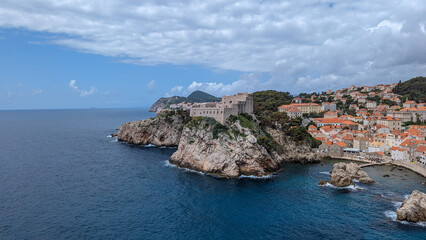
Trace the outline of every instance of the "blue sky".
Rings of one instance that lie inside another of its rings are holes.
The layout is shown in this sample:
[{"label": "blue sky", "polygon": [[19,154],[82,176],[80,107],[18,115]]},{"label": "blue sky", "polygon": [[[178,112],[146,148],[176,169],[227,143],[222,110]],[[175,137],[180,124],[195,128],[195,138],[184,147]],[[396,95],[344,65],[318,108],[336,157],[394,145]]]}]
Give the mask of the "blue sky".
[{"label": "blue sky", "polygon": [[[184,85],[193,81],[214,81],[219,79],[224,82],[231,82],[238,78],[241,73],[236,71],[213,71],[205,67],[188,65],[179,66],[162,64],[146,66],[126,63],[122,62],[123,58],[111,57],[76,51],[67,47],[49,44],[44,42],[53,35],[18,29],[1,29],[0,34],[0,64],[1,68],[0,75],[0,109],[39,109],[62,108],[113,107],[148,107],[160,97],[168,95],[170,90],[177,85]],[[76,89],[70,87],[71,80],[75,80]]]},{"label": "blue sky", "polygon": [[185,96],[196,90],[202,90],[217,96],[239,92],[272,89],[294,93],[336,89],[352,85],[369,85],[395,82],[426,74],[426,4],[423,0],[333,1],[315,0],[294,1],[222,0],[211,1],[183,0],[146,1],[120,0],[87,1],[81,0],[58,1],[50,0],[1,0],[0,5],[0,109],[32,109],[110,107],[148,107],[161,96],[181,95]]}]

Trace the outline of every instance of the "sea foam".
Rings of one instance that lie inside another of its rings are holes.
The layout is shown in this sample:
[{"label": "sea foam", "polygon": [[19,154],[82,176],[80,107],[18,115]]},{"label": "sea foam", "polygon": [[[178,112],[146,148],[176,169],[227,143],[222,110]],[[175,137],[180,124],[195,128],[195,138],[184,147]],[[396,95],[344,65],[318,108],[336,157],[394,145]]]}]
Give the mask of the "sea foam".
[{"label": "sea foam", "polygon": [[397,215],[396,210],[392,211],[393,210],[388,210],[384,212],[384,215],[392,220],[392,221],[397,222],[401,224],[409,225],[413,226],[422,227],[426,228],[426,222],[421,222],[413,223],[405,221],[401,221],[397,220]]},{"label": "sea foam", "polygon": [[324,184],[326,185],[318,185],[321,186],[328,187],[336,189],[346,189],[352,191],[357,191],[363,189],[365,189],[356,185],[351,185],[344,187],[338,187],[333,185],[329,183]]},{"label": "sea foam", "polygon": [[241,179],[243,178],[256,179],[268,179],[273,178],[273,174],[269,174],[271,175],[262,176],[258,177],[260,176],[248,175],[242,175],[237,178]]}]

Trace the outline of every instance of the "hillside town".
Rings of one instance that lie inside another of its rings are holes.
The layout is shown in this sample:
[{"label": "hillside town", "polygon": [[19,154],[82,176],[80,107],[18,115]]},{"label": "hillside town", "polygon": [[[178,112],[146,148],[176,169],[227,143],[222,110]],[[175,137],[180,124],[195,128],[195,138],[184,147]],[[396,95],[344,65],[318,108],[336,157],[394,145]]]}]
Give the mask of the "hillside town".
[{"label": "hillside town", "polygon": [[[352,86],[335,91],[329,90],[320,93],[300,94],[296,97],[291,96],[291,103],[279,106],[276,111],[284,113],[291,119],[300,119],[310,135],[321,142],[318,148],[312,149],[322,157],[347,158],[376,162],[393,161],[408,164],[412,167],[421,167],[426,169],[426,127],[425,123],[426,117],[426,107],[424,102],[417,102],[392,92],[398,83],[393,84],[382,84],[371,86]],[[245,93],[239,93],[233,96],[223,96],[220,102],[191,103],[186,101],[172,104],[164,108],[158,108],[157,114],[167,110],[173,110],[180,109],[189,111],[192,117],[201,116],[215,118],[219,123],[224,124],[229,116],[245,113],[255,116],[253,110],[253,94]]]},{"label": "hillside town", "polygon": [[402,96],[395,94],[392,90],[397,84],[381,84],[373,86],[363,86],[357,87],[353,85],[348,88],[334,91],[328,90],[320,94],[314,94],[307,98],[296,97],[291,104],[279,106],[278,110],[285,113],[292,118],[300,117],[309,119],[308,132],[316,139],[322,142],[316,152],[323,156],[336,157],[356,157],[362,159],[381,161],[387,160],[392,161],[401,161],[426,167],[426,128],[424,124],[426,117],[426,110],[425,103],[418,103],[412,100],[401,101]]}]

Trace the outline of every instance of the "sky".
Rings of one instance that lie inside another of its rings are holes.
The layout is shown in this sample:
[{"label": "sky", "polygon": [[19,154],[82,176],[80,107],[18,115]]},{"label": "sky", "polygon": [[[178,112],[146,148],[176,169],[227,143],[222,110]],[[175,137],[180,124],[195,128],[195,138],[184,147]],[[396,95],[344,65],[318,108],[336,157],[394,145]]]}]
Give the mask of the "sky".
[{"label": "sky", "polygon": [[196,90],[202,90],[217,96],[270,89],[296,93],[339,89],[351,85],[371,85],[379,83],[390,83],[407,80],[413,77],[426,75],[426,2],[422,0],[348,0],[332,1],[312,0],[286,1],[266,0],[234,1],[230,0],[200,1],[166,0],[65,0],[1,0],[0,5],[0,109],[32,109],[110,107],[148,107],[160,97],[177,95],[186,96]]}]

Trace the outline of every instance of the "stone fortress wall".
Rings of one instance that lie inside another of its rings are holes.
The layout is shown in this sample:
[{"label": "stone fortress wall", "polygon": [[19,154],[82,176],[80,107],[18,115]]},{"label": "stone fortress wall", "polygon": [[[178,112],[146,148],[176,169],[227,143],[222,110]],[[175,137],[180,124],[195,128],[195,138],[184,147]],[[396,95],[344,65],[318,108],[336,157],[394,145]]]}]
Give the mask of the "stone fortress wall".
[{"label": "stone fortress wall", "polygon": [[214,102],[193,104],[190,110],[190,116],[193,117],[201,116],[206,117],[211,117],[215,119],[223,125],[231,115],[237,115],[242,113],[253,114],[253,95],[249,93],[237,93],[236,95],[228,96],[223,96],[221,102],[216,103]]}]

